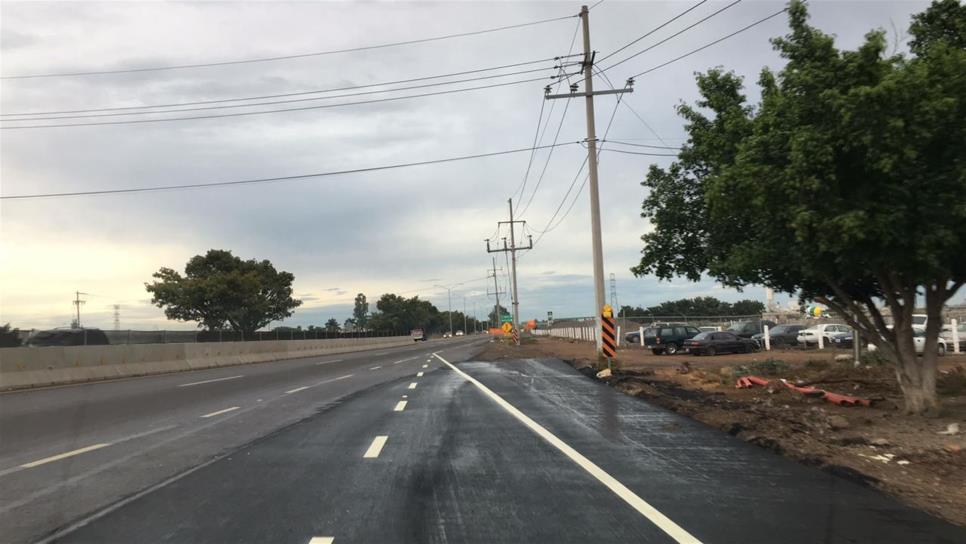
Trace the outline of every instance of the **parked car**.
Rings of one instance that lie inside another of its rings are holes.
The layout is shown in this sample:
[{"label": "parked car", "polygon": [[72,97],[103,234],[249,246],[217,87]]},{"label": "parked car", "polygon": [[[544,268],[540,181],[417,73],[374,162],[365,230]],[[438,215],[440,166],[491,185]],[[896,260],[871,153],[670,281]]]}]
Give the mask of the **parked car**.
[{"label": "parked car", "polygon": [[59,329],[37,331],[28,336],[25,342],[26,346],[40,347],[51,346],[71,346],[94,345],[109,345],[110,343],[106,335],[102,330],[94,328],[57,328]]},{"label": "parked car", "polygon": [[803,329],[798,332],[797,339],[798,343],[805,345],[806,347],[810,345],[817,345],[820,335],[823,339],[823,345],[828,346],[833,346],[835,336],[839,334],[850,334],[851,330],[848,326],[840,324],[820,324],[813,327]]},{"label": "parked car", "polygon": [[703,332],[684,342],[684,348],[694,355],[712,355],[729,352],[734,353],[748,353],[758,350],[758,345],[754,340],[738,336],[732,332],[728,331],[720,332]]},{"label": "parked car", "polygon": [[[925,328],[913,327],[913,333],[914,347],[917,354],[923,354],[925,350]],[[945,355],[949,347],[945,339],[941,336],[939,336],[937,344],[937,352],[939,356]],[[867,350],[870,352],[875,352],[878,348],[872,343],[867,344]]]},{"label": "parked car", "polygon": [[[696,327],[681,324],[669,323],[670,324],[653,325],[644,329],[644,344],[646,348],[651,349],[652,353],[656,355],[665,354],[674,355],[681,349],[685,341],[701,333]],[[640,343],[640,338],[638,335],[635,340]]]},{"label": "parked car", "polygon": [[777,326],[774,322],[767,320],[753,320],[734,323],[726,330],[738,336],[750,339],[753,335],[763,333],[763,328],[766,324],[770,328]]},{"label": "parked car", "polygon": [[[797,336],[799,331],[805,328],[803,325],[778,325],[774,327],[769,327],[770,346],[795,345],[798,343]],[[756,341],[759,346],[764,346],[764,332],[752,335],[751,339]]]},{"label": "parked car", "polygon": [[698,329],[702,332],[718,332],[720,328],[713,326],[699,326]]}]

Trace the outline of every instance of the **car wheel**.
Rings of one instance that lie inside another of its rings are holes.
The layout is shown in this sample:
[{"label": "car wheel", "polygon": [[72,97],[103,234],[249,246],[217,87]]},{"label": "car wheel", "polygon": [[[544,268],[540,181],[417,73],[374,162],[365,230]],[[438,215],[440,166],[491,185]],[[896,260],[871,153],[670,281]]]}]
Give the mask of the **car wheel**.
[{"label": "car wheel", "polygon": [[678,348],[676,344],[672,343],[668,344],[667,344],[665,348],[665,352],[669,355],[674,355],[678,352]]},{"label": "car wheel", "polygon": [[938,344],[937,348],[938,356],[944,356],[946,353],[946,348],[943,344]]},{"label": "car wheel", "polygon": [[710,356],[714,356],[716,353],[716,349],[712,346],[710,346],[705,349],[705,353]]}]

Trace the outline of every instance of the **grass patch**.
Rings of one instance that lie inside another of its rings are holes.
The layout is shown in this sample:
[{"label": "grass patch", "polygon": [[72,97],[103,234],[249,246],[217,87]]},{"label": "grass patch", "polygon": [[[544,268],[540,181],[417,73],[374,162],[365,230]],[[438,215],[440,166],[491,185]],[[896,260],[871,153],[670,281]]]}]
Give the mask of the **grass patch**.
[{"label": "grass patch", "polygon": [[750,375],[769,376],[777,376],[781,375],[787,371],[789,366],[786,362],[776,359],[771,358],[761,361],[757,361],[750,364],[736,367],[732,373],[734,378]]}]

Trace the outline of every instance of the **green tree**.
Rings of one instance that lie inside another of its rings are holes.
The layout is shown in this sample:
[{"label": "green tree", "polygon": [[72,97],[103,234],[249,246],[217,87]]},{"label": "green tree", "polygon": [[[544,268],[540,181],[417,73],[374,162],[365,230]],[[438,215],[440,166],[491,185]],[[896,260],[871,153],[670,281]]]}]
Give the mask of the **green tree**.
[{"label": "green tree", "polygon": [[496,310],[491,310],[488,315],[489,322],[494,326],[499,327],[501,323],[500,315],[506,314],[510,314],[510,311],[501,305],[497,308],[499,308],[499,316],[496,312]]},{"label": "green tree", "polygon": [[360,328],[365,329],[368,323],[368,319],[369,305],[366,296],[362,293],[358,293],[354,300],[353,319],[355,324]]},{"label": "green tree", "polygon": [[18,329],[11,329],[10,323],[0,326],[0,347],[19,347],[22,343],[20,338]]},{"label": "green tree", "polygon": [[330,318],[325,324],[325,330],[330,333],[338,333],[341,329],[338,320],[334,318]]},{"label": "green tree", "polygon": [[369,321],[370,326],[373,330],[403,332],[407,332],[416,328],[421,328],[428,332],[438,331],[440,327],[440,311],[428,301],[421,300],[417,297],[407,298],[394,294],[383,294],[376,304],[379,311],[371,315]]},{"label": "green tree", "polygon": [[302,301],[292,298],[292,283],[295,277],[289,272],[277,271],[269,261],[243,260],[232,255],[231,251],[211,249],[206,254],[193,257],[186,263],[184,275],[169,268],[162,268],[152,276],[157,280],[145,284],[147,291],[152,294],[152,303],[162,308],[169,319],[198,322],[199,326],[211,330],[229,329],[250,333],[275,321],[292,316],[292,310],[300,305]]},{"label": "green tree", "polygon": [[[966,91],[966,58],[963,8],[939,1],[913,20],[913,57],[886,56],[884,33],[874,30],[856,51],[838,51],[831,37],[808,25],[806,5],[796,1],[789,5],[790,34],[772,42],[788,63],[777,75],[766,69],[760,74],[761,104],[748,105],[739,76],[716,69],[696,77],[701,98],[695,106],[679,105],[678,112],[685,120],[689,138],[676,160],[667,170],[652,165],[643,184],[649,190],[642,213],[656,228],[642,237],[645,243],[641,263],[632,270],[637,275],[654,274],[665,280],[680,274],[696,282],[704,272],[730,287],[758,284],[825,303],[873,341],[894,364],[908,413],[927,414],[939,411],[935,389],[937,340],[943,306],[966,280],[966,204],[963,198],[966,175],[966,126],[964,110]],[[912,320],[917,301],[925,301],[927,320],[924,357],[915,356]],[[888,327],[879,303],[889,308],[895,327]]]}]

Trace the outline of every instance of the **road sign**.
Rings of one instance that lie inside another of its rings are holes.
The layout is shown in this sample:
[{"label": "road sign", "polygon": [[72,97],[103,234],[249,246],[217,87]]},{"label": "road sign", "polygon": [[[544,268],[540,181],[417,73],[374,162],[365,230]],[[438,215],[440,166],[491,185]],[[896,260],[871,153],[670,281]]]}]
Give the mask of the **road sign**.
[{"label": "road sign", "polygon": [[502,326],[502,330],[506,333],[510,333],[513,329],[512,323],[508,322],[504,322]]},{"label": "road sign", "polygon": [[613,310],[611,305],[609,304],[605,304],[602,311],[602,315],[607,318],[612,318],[613,316]]},{"label": "road sign", "polygon": [[510,314],[502,314],[501,317],[501,322],[504,323],[512,323],[512,315]]},{"label": "road sign", "polygon": [[547,312],[547,317],[548,327],[552,327],[553,323],[553,314],[552,310]]}]

